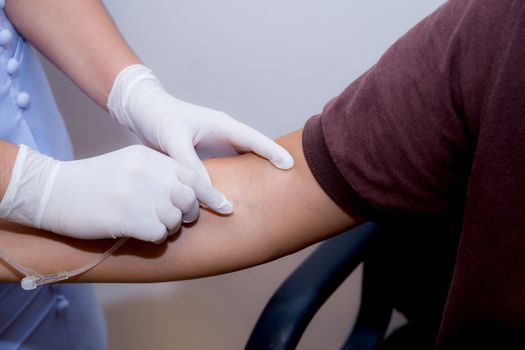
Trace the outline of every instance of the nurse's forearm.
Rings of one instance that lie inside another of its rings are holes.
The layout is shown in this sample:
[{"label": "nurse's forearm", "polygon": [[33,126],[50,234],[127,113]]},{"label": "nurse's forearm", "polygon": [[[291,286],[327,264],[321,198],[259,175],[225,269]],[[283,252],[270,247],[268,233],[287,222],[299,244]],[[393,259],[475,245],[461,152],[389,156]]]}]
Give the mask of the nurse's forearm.
[{"label": "nurse's forearm", "polygon": [[[301,132],[296,132],[278,140],[292,153],[296,162],[294,168],[288,171],[278,170],[265,160],[252,154],[229,158],[208,160],[206,165],[213,181],[234,203],[235,211],[232,216],[222,217],[203,210],[196,225],[183,229],[165,244],[157,245],[134,241],[127,242],[114,256],[81,277],[81,281],[131,282],[162,281],[196,278],[233,271],[266,262],[296,251],[356,225],[358,220],[348,215],[329,199],[312,176],[304,160],[301,142]],[[111,245],[114,241],[83,241],[69,239],[39,231],[3,223],[0,227],[0,247],[28,267],[42,273],[47,273],[72,269],[85,264]],[[21,278],[0,264],[0,280]]]},{"label": "nurse's forearm", "polygon": [[2,140],[0,140],[0,202],[4,195],[10,180],[11,174],[16,158],[18,151],[18,146],[9,143]]},{"label": "nurse's forearm", "polygon": [[6,0],[5,12],[18,31],[41,52],[67,75],[88,95],[98,104],[105,109],[108,95],[116,75],[126,66],[140,62],[119,33],[100,0],[76,0],[72,1],[58,0]]}]

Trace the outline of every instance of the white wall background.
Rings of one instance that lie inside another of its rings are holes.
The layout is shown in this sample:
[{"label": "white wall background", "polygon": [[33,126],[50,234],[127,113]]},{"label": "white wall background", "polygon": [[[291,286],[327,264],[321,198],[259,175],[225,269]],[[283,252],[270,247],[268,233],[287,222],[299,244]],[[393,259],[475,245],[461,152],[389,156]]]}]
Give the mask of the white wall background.
[{"label": "white wall background", "polygon": [[[153,69],[169,91],[180,98],[224,111],[271,136],[275,137],[301,127],[309,117],[319,112],[327,100],[340,92],[344,87],[375,62],[386,48],[418,21],[440,5],[444,0],[380,0],[358,1],[324,0],[255,1],[237,0],[209,1],[198,0],[150,1],[104,0],[105,4],[124,36],[143,61]],[[222,276],[191,281],[144,285],[98,285],[97,290],[108,321],[110,349],[242,349],[261,310],[275,288],[310,252],[310,249],[262,266]],[[135,138],[116,124],[48,62],[44,62],[56,97],[72,136],[76,154],[80,158],[99,154],[136,142]],[[336,349],[344,339],[354,320],[359,294],[360,275],[358,270],[338,291],[314,321],[301,342],[299,349]]]}]

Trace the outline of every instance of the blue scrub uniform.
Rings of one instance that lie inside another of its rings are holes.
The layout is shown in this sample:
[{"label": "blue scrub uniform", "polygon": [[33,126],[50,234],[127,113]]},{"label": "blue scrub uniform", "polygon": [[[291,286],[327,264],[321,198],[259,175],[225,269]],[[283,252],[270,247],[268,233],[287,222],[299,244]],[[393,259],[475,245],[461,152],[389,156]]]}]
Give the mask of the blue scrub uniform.
[{"label": "blue scrub uniform", "polygon": [[[42,286],[32,291],[23,291],[19,283],[0,283],[0,350],[9,349],[38,349],[69,350],[84,349],[94,350],[107,348],[103,315],[95,297],[93,287],[87,284],[55,285]],[[71,144],[65,127],[52,95],[44,73],[35,52],[15,30],[4,13],[0,9],[0,138],[15,144],[23,143],[40,152],[61,160],[70,160],[73,156]]]}]

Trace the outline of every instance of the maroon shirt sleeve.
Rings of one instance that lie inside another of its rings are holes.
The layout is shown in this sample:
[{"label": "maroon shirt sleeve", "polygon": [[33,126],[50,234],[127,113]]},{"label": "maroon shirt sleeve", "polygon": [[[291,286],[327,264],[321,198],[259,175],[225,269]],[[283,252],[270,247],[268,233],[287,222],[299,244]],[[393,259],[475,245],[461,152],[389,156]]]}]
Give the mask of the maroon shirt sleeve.
[{"label": "maroon shirt sleeve", "polygon": [[[331,198],[351,213],[374,219],[442,215],[462,208],[465,184],[469,172],[476,129],[466,121],[464,108],[479,109],[476,103],[486,87],[483,81],[494,65],[494,52],[501,35],[498,29],[498,12],[494,13],[493,23],[468,21],[465,25],[464,19],[475,14],[483,6],[472,6],[474,1],[450,1],[418,24],[394,44],[377,63],[350,85],[343,93],[328,104],[320,116],[310,119],[304,129],[303,140],[305,156],[313,174]],[[478,96],[473,100],[466,100],[472,96]]]},{"label": "maroon shirt sleeve", "polygon": [[350,212],[371,219],[429,217],[451,218],[460,213],[460,239],[437,344],[437,349],[525,348],[525,178],[525,2],[520,0],[451,0],[418,24],[391,47],[378,62],[327,105],[322,113],[308,121],[303,134],[303,146],[307,161],[316,179],[333,200]]}]

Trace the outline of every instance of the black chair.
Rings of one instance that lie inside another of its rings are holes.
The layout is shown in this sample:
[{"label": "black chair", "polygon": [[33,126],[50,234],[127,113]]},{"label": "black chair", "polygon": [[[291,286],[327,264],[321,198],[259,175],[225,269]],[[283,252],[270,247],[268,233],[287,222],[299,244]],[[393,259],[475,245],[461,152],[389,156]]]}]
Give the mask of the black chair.
[{"label": "black chair", "polygon": [[[259,318],[246,345],[246,349],[284,350],[295,349],[308,324],[323,304],[339,286],[360,264],[364,264],[360,309],[356,322],[342,348],[344,350],[400,349],[421,349],[432,348],[439,324],[428,320],[439,320],[445,300],[455,255],[455,236],[443,234],[444,227],[437,226],[425,230],[423,235],[420,227],[387,227],[372,223],[367,223],[323,242],[283,283],[273,295]],[[413,304],[405,308],[415,321],[400,328],[386,341],[385,335],[393,310],[398,306]],[[407,287],[400,291],[396,288],[400,283]],[[408,272],[407,276],[395,274],[399,271]],[[405,249],[413,254],[399,253]],[[417,263],[431,260],[431,264]],[[418,310],[425,304],[425,311]]]}]

